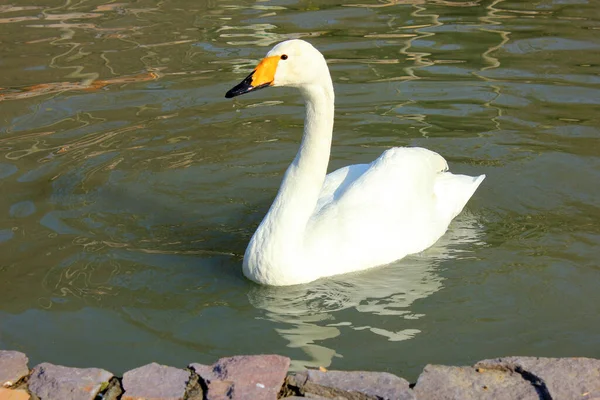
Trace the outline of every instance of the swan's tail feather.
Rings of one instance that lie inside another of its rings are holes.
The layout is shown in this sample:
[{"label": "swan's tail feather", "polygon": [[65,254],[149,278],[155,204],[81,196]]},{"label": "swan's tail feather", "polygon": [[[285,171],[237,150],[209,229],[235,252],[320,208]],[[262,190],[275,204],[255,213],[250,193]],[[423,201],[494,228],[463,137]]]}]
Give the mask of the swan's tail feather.
[{"label": "swan's tail feather", "polygon": [[438,212],[451,220],[460,213],[468,201],[485,178],[485,174],[475,177],[464,175],[457,175],[448,172],[440,173],[435,182],[434,191],[437,198],[437,206]]}]

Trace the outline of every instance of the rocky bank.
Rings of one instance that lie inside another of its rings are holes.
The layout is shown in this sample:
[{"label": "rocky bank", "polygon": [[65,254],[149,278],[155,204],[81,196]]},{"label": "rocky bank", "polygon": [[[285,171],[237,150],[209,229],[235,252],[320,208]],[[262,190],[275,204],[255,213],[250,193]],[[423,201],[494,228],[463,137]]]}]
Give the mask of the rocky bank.
[{"label": "rocky bank", "polygon": [[502,399],[560,400],[565,399],[600,400],[600,360],[588,358],[562,358],[508,357],[481,361],[472,366],[455,366],[427,365],[414,384],[400,377],[384,372],[309,370],[288,374],[289,358],[276,355],[235,356],[221,359],[210,365],[192,363],[184,369],[153,363],[125,372],[122,377],[115,377],[111,372],[96,368],[72,368],[45,363],[29,368],[27,356],[21,352],[0,350],[0,400],[221,400],[230,399],[251,400],[298,399],[303,398],[320,399],[379,400],[384,399],[415,400],[444,399]]}]

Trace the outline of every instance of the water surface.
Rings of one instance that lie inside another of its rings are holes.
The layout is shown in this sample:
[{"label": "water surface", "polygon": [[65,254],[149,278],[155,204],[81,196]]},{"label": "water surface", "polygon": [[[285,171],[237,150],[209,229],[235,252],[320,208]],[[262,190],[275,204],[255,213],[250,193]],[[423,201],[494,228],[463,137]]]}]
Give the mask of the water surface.
[{"label": "water surface", "polygon": [[[99,366],[118,373],[151,361],[180,366],[235,354],[276,353],[291,357],[294,369],[306,366],[389,371],[413,380],[426,363],[469,364],[484,358],[509,355],[600,357],[600,304],[598,250],[600,243],[600,38],[600,8],[592,1],[362,1],[349,2],[281,0],[252,1],[178,0],[126,2],[33,0],[0,6],[0,191],[0,347],[27,352],[33,365],[45,361],[72,366]],[[290,38],[304,38],[321,50],[329,61],[337,96],[336,123],[330,170],[351,163],[369,162],[390,146],[423,146],[443,154],[454,172],[488,176],[445,237],[431,249],[386,267],[291,288],[264,288],[247,281],[240,272],[244,248],[275,194],[284,170],[295,155],[301,133],[303,106],[298,94],[292,89],[269,89],[228,101],[223,94],[244,77],[275,43]]]}]

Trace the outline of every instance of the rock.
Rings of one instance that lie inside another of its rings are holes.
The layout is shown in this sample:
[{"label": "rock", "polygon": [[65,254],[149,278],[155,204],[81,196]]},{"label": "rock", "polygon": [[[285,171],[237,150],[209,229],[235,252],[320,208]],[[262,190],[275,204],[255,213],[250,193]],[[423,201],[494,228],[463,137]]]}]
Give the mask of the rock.
[{"label": "rock", "polygon": [[105,400],[119,400],[123,392],[120,382],[118,378],[113,377],[110,381],[107,389],[103,394],[102,399]]},{"label": "rock", "polygon": [[231,399],[276,400],[288,371],[290,362],[289,358],[276,355],[257,355],[255,356],[237,356],[221,359],[211,366],[199,364],[191,364],[190,366],[206,383],[208,390],[206,396],[207,400]]},{"label": "rock", "polygon": [[329,398],[339,398],[356,400],[371,399],[386,399],[411,400],[416,398],[409,386],[409,382],[390,373],[353,371],[348,372],[340,371],[331,371],[309,370],[297,373],[288,379],[288,385],[297,387],[299,392],[306,396],[311,395]]},{"label": "rock", "polygon": [[160,365],[156,363],[152,363],[124,373],[122,382],[124,391],[121,400],[138,400],[141,398],[147,400],[182,400],[185,394],[187,384],[190,378],[190,373],[184,370],[168,366]]},{"label": "rock", "polygon": [[30,396],[26,391],[22,390],[17,390],[2,388],[0,388],[0,400],[29,400]]},{"label": "rock", "polygon": [[540,398],[557,400],[566,399],[600,399],[600,360],[585,358],[549,358],[527,357],[508,357],[481,361],[475,367],[481,369],[493,369],[518,372],[524,379],[529,381],[537,388]]},{"label": "rock", "polygon": [[106,387],[113,374],[103,369],[91,368],[71,368],[45,363],[35,366],[28,381],[29,390],[39,398],[45,400],[93,400],[100,390]]},{"label": "rock", "polygon": [[207,382],[207,400],[225,400],[233,398],[234,388],[234,383],[230,381],[213,380]]},{"label": "rock", "polygon": [[0,350],[0,386],[7,387],[14,385],[18,381],[29,374],[29,369],[27,365],[29,360],[25,354],[17,351],[10,351]]},{"label": "rock", "polygon": [[468,400],[472,399],[509,400],[519,399],[524,400],[540,400],[534,387],[517,373],[506,371],[481,369],[477,370],[472,367],[454,367],[435,365],[427,365],[419,377],[414,390],[418,399],[461,399]]},{"label": "rock", "polygon": [[204,388],[200,384],[200,379],[198,375],[194,373],[190,373],[190,377],[187,384],[186,389],[185,400],[205,400],[204,392]]}]

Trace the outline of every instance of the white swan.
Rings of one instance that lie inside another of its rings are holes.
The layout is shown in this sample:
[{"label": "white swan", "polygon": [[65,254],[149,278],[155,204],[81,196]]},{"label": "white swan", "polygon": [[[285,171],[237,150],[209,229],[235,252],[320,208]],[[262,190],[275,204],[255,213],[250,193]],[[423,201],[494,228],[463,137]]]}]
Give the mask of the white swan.
[{"label": "white swan", "polygon": [[301,40],[289,40],[276,45],[245,80],[226,93],[228,98],[269,86],[291,86],[299,89],[305,101],[306,111],[303,136],[299,151],[285,174],[279,191],[268,212],[254,234],[246,250],[243,263],[244,276],[258,283],[279,286],[305,283],[324,277],[361,270],[393,262],[413,253],[421,252],[435,243],[446,231],[451,220],[459,213],[485,177],[481,175],[477,177],[450,174],[445,159],[434,152],[421,148],[390,148],[370,164],[350,165],[326,175],[331,146],[334,114],[334,91],[328,67],[322,54],[310,44]]}]

